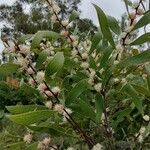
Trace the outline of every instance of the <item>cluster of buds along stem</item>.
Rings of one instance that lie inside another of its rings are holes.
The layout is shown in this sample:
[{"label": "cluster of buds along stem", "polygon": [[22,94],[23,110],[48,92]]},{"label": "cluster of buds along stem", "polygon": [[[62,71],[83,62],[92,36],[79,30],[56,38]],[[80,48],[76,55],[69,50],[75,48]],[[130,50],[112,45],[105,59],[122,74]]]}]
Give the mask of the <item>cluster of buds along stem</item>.
[{"label": "cluster of buds along stem", "polygon": [[30,144],[32,142],[33,136],[31,133],[27,133],[29,134],[24,135],[23,140],[25,143]]}]

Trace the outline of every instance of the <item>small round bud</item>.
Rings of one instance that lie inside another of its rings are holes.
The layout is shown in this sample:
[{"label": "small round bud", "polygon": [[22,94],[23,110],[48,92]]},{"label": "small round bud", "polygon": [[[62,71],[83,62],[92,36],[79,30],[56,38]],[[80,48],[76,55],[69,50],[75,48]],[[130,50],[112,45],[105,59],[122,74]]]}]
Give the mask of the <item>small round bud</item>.
[{"label": "small round bud", "polygon": [[72,113],[72,110],[69,108],[64,109],[67,111],[65,112],[64,110],[63,114],[66,118],[67,117],[69,116],[67,115]]},{"label": "small round bud", "polygon": [[125,30],[125,32],[129,33],[130,32],[131,32],[134,27],[133,24],[132,26],[128,26]]},{"label": "small round bud", "polygon": [[119,39],[125,38],[127,34],[126,32],[122,32],[119,37],[121,38]]},{"label": "small round bud", "polygon": [[103,146],[101,144],[97,143],[97,144],[93,146],[92,150],[102,150]]},{"label": "small round bud", "polygon": [[33,136],[30,132],[29,134],[26,134],[23,139],[23,141],[29,144],[32,142]]},{"label": "small round bud", "polygon": [[73,57],[77,56],[78,53],[77,50],[74,49],[71,54],[72,58]]},{"label": "small round bud", "polygon": [[148,115],[144,115],[143,118],[145,121],[150,121],[150,117]]},{"label": "small round bud", "polygon": [[68,31],[64,30],[62,31],[61,31],[60,35],[61,35],[65,37],[67,37],[69,33]]},{"label": "small round bud", "polygon": [[87,54],[86,52],[82,54],[82,59],[86,60],[88,57],[88,52]]},{"label": "small round bud", "polygon": [[55,3],[53,6],[53,10],[57,13],[61,12],[60,11],[60,7]]},{"label": "small round bud", "polygon": [[143,136],[144,135],[139,135],[138,138],[138,142],[141,143],[142,143],[144,139]]},{"label": "small round bud", "polygon": [[117,61],[116,59],[114,62],[114,65],[118,65],[119,63],[118,59]]},{"label": "small round bud", "polygon": [[117,83],[119,82],[119,79],[118,78],[114,78],[114,82]]},{"label": "small round bud", "polygon": [[94,80],[90,78],[88,81],[88,82],[90,85],[94,85]]},{"label": "small round bud", "polygon": [[94,87],[97,92],[100,92],[102,85],[103,84],[99,83],[94,86]]},{"label": "small round bud", "polygon": [[27,69],[27,73],[30,75],[34,74],[34,70],[30,67]]},{"label": "small round bud", "polygon": [[53,97],[53,95],[49,90],[45,90],[47,91],[44,91],[47,96],[49,97]]},{"label": "small round bud", "polygon": [[54,107],[54,111],[56,111],[61,114],[65,113],[64,112],[64,106],[61,104],[56,104]]},{"label": "small round bud", "polygon": [[116,44],[116,48],[117,52],[122,52],[123,50],[123,48],[121,44],[118,44],[117,46]]},{"label": "small round bud", "polygon": [[51,138],[49,137],[50,138],[47,137],[45,138],[44,138],[42,142],[45,146],[45,147],[49,148],[47,147],[49,146],[51,142]]},{"label": "small round bud", "polygon": [[63,26],[68,26],[69,22],[68,20],[64,20],[61,22]]},{"label": "small round bud", "polygon": [[131,19],[135,19],[136,17],[136,16],[135,12],[133,12],[129,14],[129,18]]},{"label": "small round bud", "polygon": [[140,134],[144,134],[146,130],[146,128],[145,127],[141,127],[139,132]]},{"label": "small round bud", "polygon": [[59,95],[61,91],[59,87],[54,87],[53,86],[52,91],[55,95]]},{"label": "small round bud", "polygon": [[38,73],[37,71],[37,75],[36,78],[39,83],[43,81],[45,76],[45,73],[43,71],[39,71]]},{"label": "small round bud", "polygon": [[140,8],[138,8],[137,13],[139,15],[143,15],[144,14],[144,10]]},{"label": "small round bud", "polygon": [[45,106],[49,109],[53,108],[52,107],[52,102],[51,101],[47,101],[45,104]]},{"label": "small round bud", "polygon": [[57,17],[54,15],[52,15],[51,18],[51,22],[54,23],[57,21]]},{"label": "small round bud", "polygon": [[44,92],[47,88],[47,86],[43,83],[42,83],[38,86],[38,90],[42,92]]},{"label": "small round bud", "polygon": [[81,67],[85,69],[89,68],[89,64],[86,62],[82,62],[81,65]]}]

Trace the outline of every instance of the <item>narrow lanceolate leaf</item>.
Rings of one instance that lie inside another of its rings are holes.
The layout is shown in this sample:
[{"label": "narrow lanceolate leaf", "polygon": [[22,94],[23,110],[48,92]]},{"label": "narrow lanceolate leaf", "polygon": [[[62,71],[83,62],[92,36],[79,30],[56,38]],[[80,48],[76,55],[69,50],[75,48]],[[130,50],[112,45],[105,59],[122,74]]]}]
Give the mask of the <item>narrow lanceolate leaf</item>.
[{"label": "narrow lanceolate leaf", "polygon": [[14,73],[16,73],[20,66],[19,65],[10,63],[8,63],[0,65],[0,76],[6,76],[10,75]]},{"label": "narrow lanceolate leaf", "polygon": [[60,72],[60,68],[61,70],[64,64],[64,56],[62,52],[58,52],[58,54],[57,52],[52,60],[51,59],[46,68],[45,75],[46,79],[49,79],[51,75],[52,75],[58,72],[59,70]]},{"label": "narrow lanceolate leaf", "polygon": [[85,79],[82,80],[76,84],[72,90],[71,90],[66,99],[65,103],[68,105],[71,103],[85,91],[89,88],[89,85]]},{"label": "narrow lanceolate leaf", "polygon": [[127,84],[122,88],[124,89],[121,89],[125,91],[127,95],[129,95],[136,108],[137,108],[142,115],[144,114],[142,103],[142,101],[139,97],[136,91],[133,87],[134,86],[129,85],[131,84]]},{"label": "narrow lanceolate leaf", "polygon": [[150,89],[150,65],[146,65],[145,68],[147,76],[147,81],[149,91]]},{"label": "narrow lanceolate leaf", "polygon": [[99,43],[102,38],[102,36],[101,32],[97,32],[93,37],[92,40],[92,44],[90,50],[90,54],[96,49]]},{"label": "narrow lanceolate leaf", "polygon": [[129,66],[141,64],[146,62],[150,61],[150,49],[148,50],[147,50],[143,52],[142,52],[139,54],[132,57],[127,58],[121,62],[119,62],[121,63],[117,66],[121,69],[125,67],[129,67]]},{"label": "narrow lanceolate leaf", "polygon": [[54,111],[46,110],[40,110],[38,111],[34,111],[21,114],[13,115],[8,116],[9,119],[19,124],[24,125],[29,125],[40,122],[41,121],[47,120],[48,118],[53,117],[54,117]]},{"label": "narrow lanceolate leaf", "polygon": [[77,11],[73,10],[69,18],[69,22],[71,22],[79,18],[79,13]]},{"label": "narrow lanceolate leaf", "polygon": [[115,46],[115,44],[110,30],[109,27],[106,15],[105,14],[101,8],[96,5],[94,5],[95,9],[96,9],[99,21],[101,30],[103,34],[103,35],[109,42],[114,48]]},{"label": "narrow lanceolate leaf", "polygon": [[150,32],[146,33],[141,36],[131,43],[130,45],[138,45],[142,44],[146,42],[150,42]]},{"label": "narrow lanceolate leaf", "polygon": [[44,110],[47,108],[45,106],[39,105],[18,105],[14,106],[8,106],[6,107],[9,112],[13,114],[18,114],[25,113],[31,111]]},{"label": "narrow lanceolate leaf", "polygon": [[142,18],[137,22],[133,29],[134,30],[138,29],[147,25],[150,23],[150,11],[146,12]]},{"label": "narrow lanceolate leaf", "polygon": [[37,150],[38,142],[35,142],[27,146],[28,147],[24,150]]},{"label": "narrow lanceolate leaf", "polygon": [[121,29],[119,25],[119,23],[115,18],[111,16],[107,16],[108,23],[110,28],[115,34],[120,35],[121,31]]},{"label": "narrow lanceolate leaf", "polygon": [[102,113],[104,108],[104,102],[102,96],[99,94],[97,94],[96,97],[95,105],[96,111],[96,123],[98,123],[99,124],[101,120]]},{"label": "narrow lanceolate leaf", "polygon": [[40,44],[44,37],[45,38],[50,40],[57,39],[61,36],[57,33],[52,31],[39,31],[34,35],[31,45],[31,50],[36,53],[39,53],[40,52],[39,47],[40,49]]},{"label": "narrow lanceolate leaf", "polygon": [[17,142],[15,143],[6,145],[5,148],[8,150],[20,150],[24,148],[25,146],[25,142]]}]

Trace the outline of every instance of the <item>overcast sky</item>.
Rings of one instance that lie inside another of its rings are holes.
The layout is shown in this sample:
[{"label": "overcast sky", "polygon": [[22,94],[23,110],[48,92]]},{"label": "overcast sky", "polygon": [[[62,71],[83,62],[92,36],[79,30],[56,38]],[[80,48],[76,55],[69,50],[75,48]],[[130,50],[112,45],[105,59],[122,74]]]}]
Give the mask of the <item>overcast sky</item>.
[{"label": "overcast sky", "polygon": [[[96,4],[102,8],[105,12],[105,13],[115,17],[118,19],[120,19],[121,15],[125,12],[125,8],[123,3],[122,0],[81,0],[81,5],[79,7],[82,12],[81,17],[86,18],[90,18],[88,19],[94,20],[92,21],[96,24],[98,24],[96,13],[92,4],[92,3]],[[0,5],[5,3],[6,4],[11,4],[16,0],[0,0]],[[0,52],[2,48],[2,44],[0,40]],[[0,27],[2,26],[0,23]]]}]

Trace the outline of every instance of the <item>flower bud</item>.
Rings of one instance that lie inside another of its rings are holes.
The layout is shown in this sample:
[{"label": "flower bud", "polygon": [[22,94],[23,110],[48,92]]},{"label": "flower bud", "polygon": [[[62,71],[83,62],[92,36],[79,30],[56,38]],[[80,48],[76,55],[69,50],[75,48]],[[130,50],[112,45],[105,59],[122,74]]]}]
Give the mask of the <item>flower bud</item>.
[{"label": "flower bud", "polygon": [[32,142],[33,136],[30,132],[29,134],[26,134],[23,139],[24,141],[25,142],[29,144]]},{"label": "flower bud", "polygon": [[37,75],[36,78],[39,83],[43,81],[45,76],[45,73],[43,71],[39,71],[38,73],[37,71]]},{"label": "flower bud", "polygon": [[44,92],[47,88],[47,86],[43,83],[42,83],[38,86],[38,90],[42,92]]},{"label": "flower bud", "polygon": [[57,13],[61,12],[60,11],[60,7],[55,3],[53,6],[53,10]]},{"label": "flower bud", "polygon": [[30,67],[27,69],[27,73],[30,75],[34,74],[34,70]]},{"label": "flower bud", "polygon": [[54,23],[57,21],[57,17],[54,15],[52,15],[51,18],[51,22]]},{"label": "flower bud", "polygon": [[140,8],[138,8],[137,13],[139,15],[143,15],[144,14],[144,10]]},{"label": "flower bud", "polygon": [[54,110],[61,114],[65,113],[64,112],[64,106],[61,104],[57,104],[54,106]]},{"label": "flower bud", "polygon": [[68,36],[69,32],[65,30],[64,30],[62,31],[61,31],[60,35],[66,37]]},{"label": "flower bud", "polygon": [[102,85],[103,84],[99,83],[94,86],[94,87],[97,92],[100,92]]},{"label": "flower bud", "polygon": [[146,128],[145,127],[141,127],[139,132],[140,134],[144,134],[146,130]]},{"label": "flower bud", "polygon": [[59,87],[54,87],[53,86],[52,91],[55,95],[59,95],[61,91]]},{"label": "flower bud", "polygon": [[82,62],[81,67],[85,69],[89,68],[89,64],[86,62]]},{"label": "flower bud", "polygon": [[133,12],[129,14],[130,19],[135,19],[136,17],[136,16],[135,12]]},{"label": "flower bud", "polygon": [[143,118],[145,121],[150,121],[150,117],[148,115],[144,115]]},{"label": "flower bud", "polygon": [[45,106],[49,109],[53,108],[52,107],[52,102],[51,101],[47,101],[45,104]]},{"label": "flower bud", "polygon": [[69,23],[69,21],[68,20],[64,20],[61,22],[63,26],[67,26]]},{"label": "flower bud", "polygon": [[45,90],[47,91],[44,91],[47,96],[52,97],[53,97],[53,95],[49,90]]},{"label": "flower bud", "polygon": [[84,52],[86,53],[84,53],[81,55],[83,60],[86,60],[88,57],[88,53]]}]

